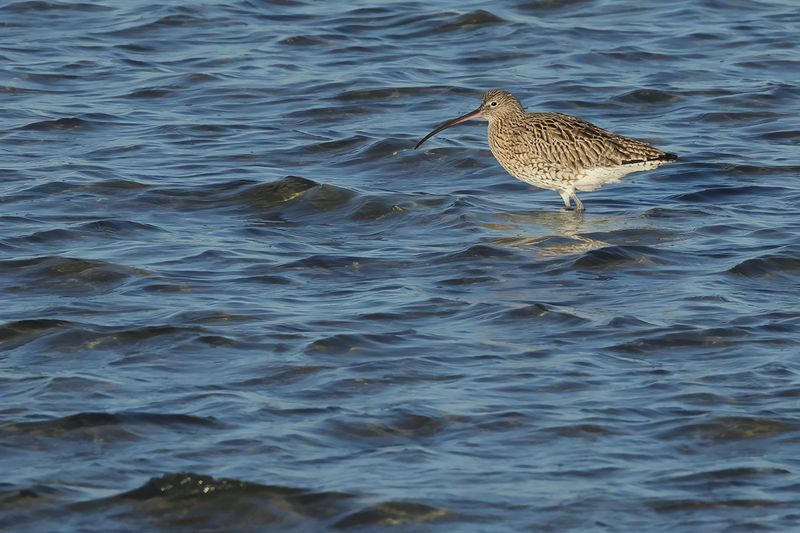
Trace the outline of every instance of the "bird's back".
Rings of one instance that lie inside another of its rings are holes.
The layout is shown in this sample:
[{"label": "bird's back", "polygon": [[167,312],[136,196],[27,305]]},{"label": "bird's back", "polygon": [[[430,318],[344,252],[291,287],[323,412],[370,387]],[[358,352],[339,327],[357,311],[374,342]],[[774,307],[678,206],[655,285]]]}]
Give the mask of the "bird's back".
[{"label": "bird's back", "polygon": [[634,171],[651,169],[673,160],[675,156],[657,149],[644,142],[616,134],[576,117],[559,113],[547,112],[543,113],[520,113],[489,123],[489,144],[494,156],[508,172],[519,179],[540,187],[558,189],[561,182],[570,182],[579,190],[590,190],[609,182],[618,181],[624,175]]}]

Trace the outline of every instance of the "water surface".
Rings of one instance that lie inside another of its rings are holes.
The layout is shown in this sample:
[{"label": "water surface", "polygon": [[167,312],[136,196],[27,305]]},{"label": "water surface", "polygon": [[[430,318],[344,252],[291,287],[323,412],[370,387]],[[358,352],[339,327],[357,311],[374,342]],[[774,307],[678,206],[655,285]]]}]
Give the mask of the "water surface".
[{"label": "water surface", "polygon": [[[390,2],[375,0],[336,5],[297,0],[217,2],[0,2],[0,175],[0,470],[0,529],[11,531],[320,531],[790,531],[800,520],[800,200],[797,103],[800,99],[799,13],[795,2],[681,1],[662,4],[606,1]],[[448,129],[416,152],[412,146],[435,125],[475,108],[484,89],[510,89],[530,109],[570,113],[680,155],[678,162],[583,196],[585,215],[564,211],[555,192],[533,190],[505,174],[487,150],[484,123]]]}]

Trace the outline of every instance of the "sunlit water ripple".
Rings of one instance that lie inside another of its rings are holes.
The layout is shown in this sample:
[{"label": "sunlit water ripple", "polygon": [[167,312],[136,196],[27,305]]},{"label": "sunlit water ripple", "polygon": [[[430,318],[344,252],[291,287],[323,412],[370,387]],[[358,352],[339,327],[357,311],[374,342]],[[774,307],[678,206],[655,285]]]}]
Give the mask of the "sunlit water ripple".
[{"label": "sunlit water ripple", "polygon": [[[0,213],[0,385],[0,529],[11,531],[318,531],[790,531],[800,523],[800,200],[797,105],[800,98],[800,15],[795,2],[678,2],[549,1],[325,4],[300,0],[204,2],[33,1],[0,2],[0,88],[3,93]],[[680,155],[679,162],[585,195],[586,215],[563,211],[556,193],[533,190],[505,174],[487,150],[484,124],[449,129],[415,152],[414,143],[435,125],[472,109],[491,86],[509,89],[531,109],[567,112]]]}]

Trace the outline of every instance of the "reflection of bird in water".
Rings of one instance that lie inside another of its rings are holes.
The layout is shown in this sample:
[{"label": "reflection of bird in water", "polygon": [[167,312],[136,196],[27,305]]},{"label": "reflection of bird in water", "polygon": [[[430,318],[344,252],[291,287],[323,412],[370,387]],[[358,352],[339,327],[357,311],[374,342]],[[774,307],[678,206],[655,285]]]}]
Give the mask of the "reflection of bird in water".
[{"label": "reflection of bird in water", "polygon": [[553,233],[528,237],[524,236],[504,237],[492,240],[493,244],[504,247],[519,248],[534,247],[541,256],[559,256],[584,253],[593,250],[609,246],[608,242],[588,237],[580,233],[594,230],[607,223],[614,225],[615,219],[593,219],[587,229],[587,223],[582,216],[577,217],[563,211],[557,212],[538,212],[506,213],[499,215],[507,224],[488,224],[489,228],[508,230],[519,224],[526,228],[526,232],[530,231],[530,226],[540,226]]},{"label": "reflection of bird in water", "polygon": [[652,169],[677,159],[675,155],[661,151],[644,142],[615,134],[576,117],[557,113],[526,113],[521,104],[512,94],[500,89],[494,89],[485,93],[482,105],[472,112],[442,124],[422,139],[415,148],[440,131],[474,118],[484,118],[489,121],[488,138],[491,152],[500,164],[514,177],[534,186],[558,192],[569,210],[570,200],[574,200],[577,211],[585,209],[576,192],[594,190],[608,183],[618,182],[626,175],[632,172]]}]

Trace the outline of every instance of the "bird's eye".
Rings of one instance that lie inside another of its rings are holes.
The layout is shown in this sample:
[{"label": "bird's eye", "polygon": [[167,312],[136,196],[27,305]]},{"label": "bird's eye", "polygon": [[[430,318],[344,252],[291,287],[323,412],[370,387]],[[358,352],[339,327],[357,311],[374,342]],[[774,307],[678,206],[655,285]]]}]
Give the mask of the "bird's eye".
[{"label": "bird's eye", "polygon": [[497,102],[495,101],[493,101],[489,104],[493,107],[496,107],[497,106]]}]

